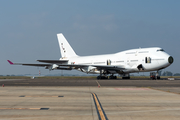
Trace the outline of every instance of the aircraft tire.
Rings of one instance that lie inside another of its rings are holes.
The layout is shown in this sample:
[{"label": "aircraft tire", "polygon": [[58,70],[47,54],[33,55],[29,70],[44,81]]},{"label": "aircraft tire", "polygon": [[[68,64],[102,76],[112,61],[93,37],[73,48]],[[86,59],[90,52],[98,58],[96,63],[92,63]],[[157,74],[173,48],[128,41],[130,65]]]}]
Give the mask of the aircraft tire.
[{"label": "aircraft tire", "polygon": [[117,76],[109,76],[109,79],[117,79]]},{"label": "aircraft tire", "polygon": [[130,77],[122,77],[122,79],[130,79]]},{"label": "aircraft tire", "polygon": [[104,76],[97,76],[97,79],[108,79],[108,77]]},{"label": "aircraft tire", "polygon": [[158,81],[160,78],[160,76],[157,76]]}]

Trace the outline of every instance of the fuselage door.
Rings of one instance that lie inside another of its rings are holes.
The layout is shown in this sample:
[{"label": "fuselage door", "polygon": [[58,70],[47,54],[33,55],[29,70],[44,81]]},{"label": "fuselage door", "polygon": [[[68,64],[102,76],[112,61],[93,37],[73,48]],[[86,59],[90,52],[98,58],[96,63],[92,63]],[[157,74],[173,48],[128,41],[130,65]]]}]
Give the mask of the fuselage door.
[{"label": "fuselage door", "polygon": [[109,58],[107,61],[107,65],[111,65],[111,60]]},{"label": "fuselage door", "polygon": [[151,58],[149,57],[145,57],[145,63],[151,63]]}]

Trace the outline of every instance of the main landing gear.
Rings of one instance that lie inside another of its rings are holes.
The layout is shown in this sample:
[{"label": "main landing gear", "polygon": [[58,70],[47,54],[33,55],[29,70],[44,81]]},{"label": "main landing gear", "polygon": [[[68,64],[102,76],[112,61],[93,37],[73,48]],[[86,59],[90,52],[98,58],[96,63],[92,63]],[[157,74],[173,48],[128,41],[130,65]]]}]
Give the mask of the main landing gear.
[{"label": "main landing gear", "polygon": [[97,76],[97,79],[117,79],[117,76],[116,76],[110,75],[112,76],[107,77],[109,76]]},{"label": "main landing gear", "polygon": [[[106,74],[103,70],[100,70],[100,76],[97,76],[97,79],[108,79],[108,75],[107,77]],[[102,76],[102,74],[103,74],[103,75]]]},{"label": "main landing gear", "polygon": [[110,78],[108,79],[117,79],[117,76],[112,75],[108,77]]},{"label": "main landing gear", "polygon": [[[113,76],[115,75],[111,73],[111,74],[109,77],[106,75],[110,74],[110,73],[109,73],[106,71],[104,71],[100,70],[100,75],[96,77],[98,78],[96,79],[117,79],[117,76]],[[122,75],[122,79],[130,79],[130,74],[128,73],[123,73],[125,74],[120,74]]]},{"label": "main landing gear", "polygon": [[108,77],[107,74],[108,73],[103,73],[103,76],[102,74],[102,70],[100,70],[100,76],[97,76],[97,79],[117,79],[117,76],[113,76],[115,75],[113,74]]},{"label": "main landing gear", "polygon": [[130,74],[126,73],[128,74],[123,74],[122,77],[122,79],[130,79]]},{"label": "main landing gear", "polygon": [[97,76],[97,79],[108,79],[108,76]]}]

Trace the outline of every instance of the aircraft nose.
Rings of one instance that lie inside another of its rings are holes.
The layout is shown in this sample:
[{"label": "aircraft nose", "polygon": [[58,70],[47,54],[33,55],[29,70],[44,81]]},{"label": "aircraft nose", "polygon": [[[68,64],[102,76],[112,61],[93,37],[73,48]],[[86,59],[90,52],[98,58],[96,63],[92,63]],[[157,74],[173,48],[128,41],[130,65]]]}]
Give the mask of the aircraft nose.
[{"label": "aircraft nose", "polygon": [[172,56],[171,55],[168,59],[168,61],[171,65],[172,64],[174,60]]}]

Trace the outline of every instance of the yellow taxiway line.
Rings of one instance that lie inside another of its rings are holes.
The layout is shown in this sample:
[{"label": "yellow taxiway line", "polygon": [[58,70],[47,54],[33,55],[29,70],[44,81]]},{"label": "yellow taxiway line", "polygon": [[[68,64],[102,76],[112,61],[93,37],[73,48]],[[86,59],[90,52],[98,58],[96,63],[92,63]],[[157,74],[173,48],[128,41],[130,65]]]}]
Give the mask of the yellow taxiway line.
[{"label": "yellow taxiway line", "polygon": [[96,104],[96,106],[98,110],[101,120],[106,120],[105,116],[101,108],[99,101],[98,101],[96,96],[95,93],[92,93],[93,96]]}]

